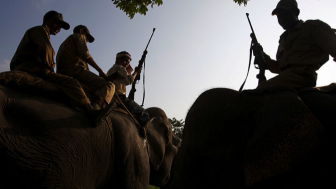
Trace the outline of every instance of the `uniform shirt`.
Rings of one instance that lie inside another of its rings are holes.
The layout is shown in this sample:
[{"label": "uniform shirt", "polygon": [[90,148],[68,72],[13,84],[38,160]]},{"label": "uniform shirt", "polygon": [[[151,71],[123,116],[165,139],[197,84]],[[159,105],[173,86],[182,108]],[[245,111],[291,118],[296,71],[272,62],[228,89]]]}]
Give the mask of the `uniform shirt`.
[{"label": "uniform shirt", "polygon": [[49,69],[53,69],[55,66],[54,60],[55,52],[51,44],[50,39],[50,29],[46,26],[37,26],[27,30],[22,39],[10,63],[10,68],[12,71],[15,67],[24,63],[28,65],[33,67],[37,66]]},{"label": "uniform shirt", "polygon": [[79,67],[84,69],[85,70],[89,70],[88,63],[86,62],[89,58],[93,58],[92,57],[89,53],[89,51],[87,45],[87,41],[86,36],[78,33],[76,33],[71,35],[60,45],[58,52],[57,51],[56,62],[57,72],[63,74],[68,75],[72,75],[74,70]]},{"label": "uniform shirt", "polygon": [[279,73],[288,67],[305,67],[310,68],[316,71],[326,62],[329,60],[329,54],[334,57],[335,61],[336,53],[336,35],[331,29],[329,25],[319,20],[308,20],[304,23],[301,19],[299,22],[293,29],[285,31],[280,37],[278,50],[276,56],[277,61],[272,60],[269,56],[265,56],[266,63],[269,70],[275,73]]},{"label": "uniform shirt", "polygon": [[132,84],[134,81],[134,76],[127,73],[126,68],[120,65],[115,64],[108,70],[107,74],[108,76],[113,74],[117,72],[118,72],[118,76],[119,75],[125,79],[115,80],[113,82],[115,85],[115,91],[117,94],[118,95],[126,95],[126,86]]}]

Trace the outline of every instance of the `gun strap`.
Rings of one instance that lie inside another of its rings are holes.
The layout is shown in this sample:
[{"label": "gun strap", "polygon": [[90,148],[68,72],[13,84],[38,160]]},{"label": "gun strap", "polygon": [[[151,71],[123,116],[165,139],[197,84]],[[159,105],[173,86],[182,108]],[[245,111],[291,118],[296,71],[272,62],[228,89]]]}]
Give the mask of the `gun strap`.
[{"label": "gun strap", "polygon": [[251,62],[252,56],[252,48],[253,42],[251,41],[250,49],[249,62],[247,74],[245,79],[239,90],[239,92],[241,92],[244,86],[248,76],[250,69]]},{"label": "gun strap", "polygon": [[140,106],[144,106],[145,92],[145,59],[144,61],[144,65],[143,63],[144,68],[143,73],[143,96],[142,105]]}]

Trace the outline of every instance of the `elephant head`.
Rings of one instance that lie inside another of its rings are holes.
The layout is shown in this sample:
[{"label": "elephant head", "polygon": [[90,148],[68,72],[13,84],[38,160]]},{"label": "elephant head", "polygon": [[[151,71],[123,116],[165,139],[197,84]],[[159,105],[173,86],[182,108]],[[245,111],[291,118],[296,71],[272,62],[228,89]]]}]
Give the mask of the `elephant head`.
[{"label": "elephant head", "polygon": [[172,127],[166,115],[162,109],[158,108],[148,108],[147,110],[149,114],[152,118],[148,128],[147,129],[147,135],[149,150],[149,157],[151,165],[151,169],[150,184],[157,186],[162,186],[166,184],[170,178],[170,174],[173,161],[176,154],[181,143],[180,138],[172,132]]}]

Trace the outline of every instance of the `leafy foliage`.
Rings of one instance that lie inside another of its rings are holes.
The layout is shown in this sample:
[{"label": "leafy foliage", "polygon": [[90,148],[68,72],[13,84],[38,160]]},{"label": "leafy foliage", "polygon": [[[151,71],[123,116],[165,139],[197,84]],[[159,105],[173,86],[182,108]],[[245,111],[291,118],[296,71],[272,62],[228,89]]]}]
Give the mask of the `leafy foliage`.
[{"label": "leafy foliage", "polygon": [[126,13],[126,15],[128,15],[130,19],[132,19],[136,13],[143,14],[141,15],[146,15],[146,14],[148,10],[148,7],[150,4],[152,9],[154,5],[155,5],[159,6],[163,4],[163,0],[112,0],[113,4],[115,4],[117,8],[118,8]]},{"label": "leafy foliage", "polygon": [[[163,4],[163,0],[112,0],[113,4],[118,8],[124,12],[128,15],[130,19],[133,19],[135,14],[138,13],[144,15],[146,15],[148,8],[149,4],[150,5],[152,9],[154,6],[155,5],[159,6]],[[239,5],[243,4],[246,5],[248,0],[232,0]]]},{"label": "leafy foliage", "polygon": [[181,139],[182,139],[183,135],[183,131],[185,123],[186,122],[182,120],[184,119],[178,120],[174,117],[175,118],[170,119],[169,117],[168,119],[170,122],[171,123],[173,132]]},{"label": "leafy foliage", "polygon": [[250,1],[248,0],[232,0],[239,5],[243,4],[246,5],[247,5],[247,1]]},{"label": "leafy foliage", "polygon": [[160,189],[160,187],[152,186],[154,185],[149,185],[149,189]]}]

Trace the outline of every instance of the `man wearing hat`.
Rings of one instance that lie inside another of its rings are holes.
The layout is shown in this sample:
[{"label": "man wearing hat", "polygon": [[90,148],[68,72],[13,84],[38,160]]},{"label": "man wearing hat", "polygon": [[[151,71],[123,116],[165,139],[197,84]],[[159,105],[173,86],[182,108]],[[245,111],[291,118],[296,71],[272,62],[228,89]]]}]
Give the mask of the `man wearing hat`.
[{"label": "man wearing hat", "polygon": [[[270,86],[286,86],[293,87],[296,89],[307,87],[315,87],[316,85],[317,76],[316,71],[325,63],[329,60],[329,55],[333,56],[335,62],[336,52],[336,35],[329,25],[319,20],[310,20],[304,21],[297,19],[300,12],[297,2],[294,0],[280,0],[275,9],[273,10],[272,15],[277,15],[278,23],[285,31],[280,37],[278,50],[276,56],[276,60],[272,60],[268,55],[264,54],[265,56],[266,66],[271,72],[280,74],[277,76],[259,84],[258,88],[262,88]],[[253,50],[260,49],[261,45],[256,45]]]},{"label": "man wearing hat", "polygon": [[122,51],[118,53],[117,52],[115,64],[108,70],[107,75],[110,76],[116,74],[116,77],[114,77],[113,82],[115,85],[115,91],[129,111],[133,114],[139,117],[139,119],[142,125],[144,125],[150,120],[149,115],[147,111],[141,106],[132,100],[126,97],[126,87],[127,85],[131,85],[133,83],[136,76],[141,73],[142,68],[136,67],[132,75],[132,73],[133,69],[130,64],[131,60],[131,56],[128,52],[124,51]]},{"label": "man wearing hat", "polygon": [[49,11],[44,16],[42,25],[31,28],[27,30],[22,39],[10,63],[10,69],[16,71],[22,71],[34,74],[39,77],[54,84],[68,96],[72,105],[81,110],[89,111],[93,109],[90,102],[78,81],[70,77],[58,74],[54,72],[55,63],[54,62],[54,58],[55,52],[50,41],[50,35],[55,35],[63,29],[68,30],[71,26],[63,20],[62,14],[55,11]]},{"label": "man wearing hat", "polygon": [[[58,51],[56,58],[57,68],[57,72],[74,78],[86,85],[89,89],[83,88],[86,92],[94,94],[92,98],[90,98],[92,102],[92,106],[95,110],[99,110],[105,105],[109,104],[114,94],[115,87],[113,83],[108,81],[105,79],[107,76],[97,64],[89,53],[87,42],[93,43],[94,39],[87,27],[83,25],[79,25],[74,28],[73,32],[61,45]],[[97,70],[99,74],[99,76],[93,73],[89,69],[88,64]]]}]

